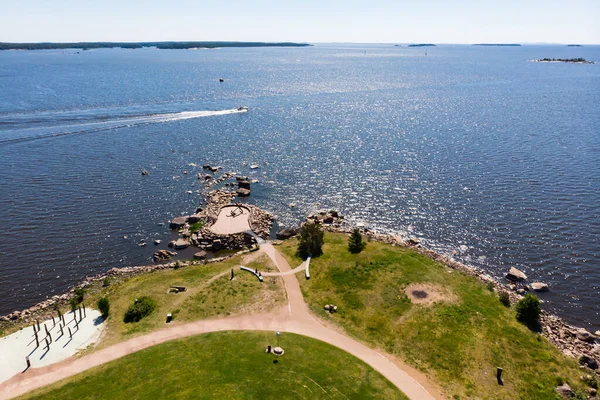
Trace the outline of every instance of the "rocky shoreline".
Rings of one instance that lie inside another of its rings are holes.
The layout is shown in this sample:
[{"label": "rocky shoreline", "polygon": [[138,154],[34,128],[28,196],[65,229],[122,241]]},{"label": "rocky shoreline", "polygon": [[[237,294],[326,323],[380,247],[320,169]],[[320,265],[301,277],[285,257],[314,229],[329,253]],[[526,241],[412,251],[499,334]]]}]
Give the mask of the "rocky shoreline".
[{"label": "rocky shoreline", "polygon": [[[180,237],[201,249],[215,249],[215,241],[218,248],[235,248],[239,251],[226,256],[201,261],[173,262],[133,267],[113,268],[105,273],[88,277],[65,294],[54,296],[23,311],[16,311],[0,318],[0,329],[31,323],[37,319],[42,319],[50,315],[56,307],[66,306],[77,288],[87,288],[96,283],[116,277],[125,279],[137,275],[161,270],[174,269],[191,265],[219,262],[231,257],[257,250],[258,246],[253,236],[247,234],[225,235],[215,235],[206,226],[193,233],[189,231],[189,222],[206,221],[208,227],[215,221],[221,207],[231,204],[237,194],[222,190],[215,190],[208,193],[207,205],[204,209],[198,208],[196,214],[189,216],[176,218],[172,228],[179,230]],[[567,356],[577,358],[582,366],[586,366],[600,376],[599,362],[600,358],[600,332],[591,333],[584,329],[571,326],[558,317],[542,310],[540,334]],[[423,246],[418,238],[397,236],[377,233],[364,226],[359,227],[366,239],[396,246],[408,247],[417,252],[454,270],[458,270],[473,276],[498,292],[504,291],[508,293],[512,304],[516,303],[530,287],[522,283],[518,285],[513,282],[501,283],[481,270],[457,261],[446,255],[442,255]],[[348,223],[337,211],[319,211],[309,215],[303,223],[318,223],[328,232],[350,234],[355,227]],[[253,205],[244,204],[250,211],[250,226],[261,238],[268,239],[274,216]],[[300,229],[286,228],[277,233],[277,239],[287,239],[297,234]]]}]

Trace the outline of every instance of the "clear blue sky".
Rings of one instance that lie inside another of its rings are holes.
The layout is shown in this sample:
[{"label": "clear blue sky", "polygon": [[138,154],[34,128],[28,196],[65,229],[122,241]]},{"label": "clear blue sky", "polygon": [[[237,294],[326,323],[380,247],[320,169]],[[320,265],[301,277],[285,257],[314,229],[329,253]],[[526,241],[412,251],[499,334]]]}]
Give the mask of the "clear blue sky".
[{"label": "clear blue sky", "polygon": [[82,0],[2,0],[0,7],[0,41],[9,42],[64,41],[124,41],[203,40],[333,42],[399,43],[416,42],[451,43],[508,42],[540,42],[600,44],[600,0],[471,0],[455,1],[433,0],[392,1],[324,0],[271,1],[261,0],[184,1]]}]

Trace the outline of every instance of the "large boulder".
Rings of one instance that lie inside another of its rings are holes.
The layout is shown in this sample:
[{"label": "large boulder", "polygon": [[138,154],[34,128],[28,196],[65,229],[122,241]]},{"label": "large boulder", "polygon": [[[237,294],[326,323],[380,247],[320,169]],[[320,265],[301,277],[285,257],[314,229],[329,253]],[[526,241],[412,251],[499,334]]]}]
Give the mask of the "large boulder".
[{"label": "large boulder", "polygon": [[189,247],[190,244],[188,240],[181,238],[177,240],[174,245],[175,249],[184,249],[188,247]]},{"label": "large boulder", "polygon": [[181,216],[173,219],[170,224],[170,228],[173,229],[179,229],[185,225],[188,221],[189,217],[185,216]]},{"label": "large boulder", "polygon": [[598,361],[591,357],[587,355],[582,355],[579,359],[579,361],[580,365],[584,365],[593,370],[597,370],[599,367]]},{"label": "large boulder", "polygon": [[597,339],[597,337],[589,332],[585,329],[583,328],[579,328],[575,333],[576,337],[580,340],[585,342],[592,343]]},{"label": "large boulder", "polygon": [[571,388],[567,383],[564,384],[555,388],[555,389],[558,393],[561,396],[566,399],[573,398],[575,395],[574,391]]},{"label": "large boulder", "polygon": [[547,292],[549,289],[548,285],[546,283],[538,282],[534,282],[531,284],[531,288],[535,291],[540,292]]},{"label": "large boulder", "polygon": [[250,182],[247,180],[238,180],[237,183],[239,188],[250,189]]},{"label": "large boulder", "polygon": [[193,214],[188,217],[188,223],[192,224],[197,222],[201,220],[202,219],[202,215],[200,214]]},{"label": "large boulder", "polygon": [[241,197],[245,197],[250,196],[250,190],[248,189],[243,188],[239,188],[236,193],[237,193],[237,195]]},{"label": "large boulder", "polygon": [[288,227],[281,230],[276,234],[276,238],[280,240],[284,240],[296,235],[298,233],[298,229],[296,228],[292,228]]},{"label": "large boulder", "polygon": [[521,271],[516,268],[512,267],[511,267],[509,271],[506,275],[506,278],[512,281],[523,281],[527,279],[527,276]]},{"label": "large boulder", "polygon": [[196,259],[205,259],[207,255],[207,252],[203,250],[200,251],[195,253],[193,256]]}]

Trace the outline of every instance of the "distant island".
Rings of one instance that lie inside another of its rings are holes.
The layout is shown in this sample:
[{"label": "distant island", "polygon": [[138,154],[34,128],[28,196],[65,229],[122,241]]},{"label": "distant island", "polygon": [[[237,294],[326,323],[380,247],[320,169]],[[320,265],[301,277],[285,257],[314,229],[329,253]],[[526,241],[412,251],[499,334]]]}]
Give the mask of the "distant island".
[{"label": "distant island", "polygon": [[492,46],[509,47],[519,47],[522,45],[520,44],[513,44],[495,43],[482,43],[478,44],[473,44],[473,46]]},{"label": "distant island", "polygon": [[44,42],[38,43],[10,43],[0,42],[0,50],[45,50],[68,49],[81,49],[86,50],[104,48],[138,49],[148,47],[155,47],[159,49],[205,49],[229,47],[300,47],[311,46],[310,44],[304,43],[280,42],[276,43],[260,42],[231,42],[209,41],[189,41],[185,42],[83,42],[61,43]]},{"label": "distant island", "polygon": [[434,47],[437,45],[435,44],[412,44],[408,45],[408,47]]},{"label": "distant island", "polygon": [[544,59],[534,60],[536,62],[558,62],[569,63],[590,64],[595,64],[595,62],[591,61],[587,61],[586,59],[582,58],[572,58],[568,59],[556,58],[542,58]]},{"label": "distant island", "polygon": [[579,44],[567,44],[567,47],[583,47],[583,45]]}]

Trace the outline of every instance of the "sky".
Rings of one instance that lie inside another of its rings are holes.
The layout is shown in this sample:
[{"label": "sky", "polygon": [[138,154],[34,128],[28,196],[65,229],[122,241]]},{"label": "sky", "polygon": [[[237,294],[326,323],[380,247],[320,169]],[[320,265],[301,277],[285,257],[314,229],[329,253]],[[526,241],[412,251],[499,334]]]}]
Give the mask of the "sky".
[{"label": "sky", "polygon": [[286,41],[316,43],[344,42],[367,43],[563,43],[600,44],[600,0],[456,0],[452,1],[436,0],[370,0],[315,0],[289,1],[245,0],[204,1],[148,0],[143,1],[123,0],[0,0],[0,42],[16,42],[141,41],[213,40],[232,41]]}]

